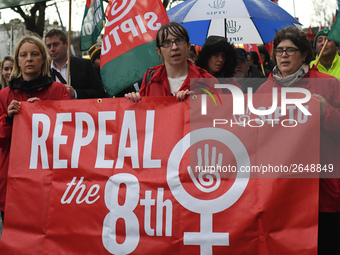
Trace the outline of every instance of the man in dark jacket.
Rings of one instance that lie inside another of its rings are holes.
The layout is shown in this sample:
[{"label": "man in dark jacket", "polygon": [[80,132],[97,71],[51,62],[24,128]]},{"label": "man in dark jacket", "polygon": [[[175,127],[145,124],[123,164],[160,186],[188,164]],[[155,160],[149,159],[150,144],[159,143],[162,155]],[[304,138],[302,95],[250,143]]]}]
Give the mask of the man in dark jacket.
[{"label": "man in dark jacket", "polygon": [[67,35],[62,30],[52,29],[45,36],[45,42],[50,56],[52,60],[51,65],[51,75],[54,80],[64,83],[74,99],[98,98],[103,97],[108,97],[101,83],[100,78],[97,72],[95,72],[90,60],[74,57],[70,57],[70,75],[68,84],[66,84],[68,80],[67,77],[68,53],[67,55],[68,46]]},{"label": "man in dark jacket", "polygon": [[237,65],[235,71],[235,77],[241,86],[243,93],[247,93],[248,86],[253,88],[253,93],[257,90],[259,86],[267,80],[265,76],[254,66],[249,64],[248,61],[247,56],[248,54],[244,49],[240,48],[236,48],[237,58]]}]

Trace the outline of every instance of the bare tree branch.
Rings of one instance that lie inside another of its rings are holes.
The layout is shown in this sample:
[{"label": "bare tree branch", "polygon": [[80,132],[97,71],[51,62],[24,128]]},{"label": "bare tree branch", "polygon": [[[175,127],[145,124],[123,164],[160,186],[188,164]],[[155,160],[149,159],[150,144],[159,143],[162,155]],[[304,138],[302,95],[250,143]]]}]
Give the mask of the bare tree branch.
[{"label": "bare tree branch", "polygon": [[16,7],[11,7],[11,9],[19,14],[21,14],[19,15],[25,19],[27,15],[25,14],[21,7],[22,6],[14,6]]},{"label": "bare tree branch", "polygon": [[29,11],[30,15],[26,14],[24,10],[20,6],[12,7],[11,9],[16,12],[23,18],[25,23],[26,29],[35,33],[42,37],[44,32],[45,21],[45,17],[46,1],[42,1],[44,2],[39,2],[34,4],[32,8]]}]

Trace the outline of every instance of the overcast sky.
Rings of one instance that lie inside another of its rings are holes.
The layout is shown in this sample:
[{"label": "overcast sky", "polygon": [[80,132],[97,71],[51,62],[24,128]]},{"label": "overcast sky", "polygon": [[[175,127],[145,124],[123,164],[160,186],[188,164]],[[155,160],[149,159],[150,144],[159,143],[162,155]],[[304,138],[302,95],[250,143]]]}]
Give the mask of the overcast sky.
[{"label": "overcast sky", "polygon": [[[316,26],[320,26],[319,21],[316,21],[314,17],[313,0],[279,0],[279,5],[289,13],[293,16],[298,17],[300,22],[305,27],[309,27],[309,25]],[[80,30],[85,7],[86,0],[72,0],[72,30]],[[69,14],[68,10],[69,4],[69,0],[57,0],[57,5],[59,9],[64,26],[68,27]],[[12,18],[16,17],[22,19],[19,15],[9,9],[0,9],[1,15],[1,23],[5,22],[9,22]],[[55,20],[59,20],[57,15],[55,6],[51,6],[47,8],[46,18],[48,18],[51,23]],[[334,13],[337,8],[337,0],[318,0],[325,4],[329,10],[329,12]],[[49,1],[48,3],[49,5],[54,3],[54,1]]]},{"label": "overcast sky", "polygon": [[[298,17],[300,22],[303,26],[304,27],[315,26],[319,26],[324,24],[318,24],[321,22],[315,17],[315,13],[313,4],[313,0],[279,0],[279,6],[280,6],[293,16]],[[328,10],[326,10],[328,14],[335,14],[336,10],[338,6],[338,0],[315,0],[317,1],[327,9]]]}]

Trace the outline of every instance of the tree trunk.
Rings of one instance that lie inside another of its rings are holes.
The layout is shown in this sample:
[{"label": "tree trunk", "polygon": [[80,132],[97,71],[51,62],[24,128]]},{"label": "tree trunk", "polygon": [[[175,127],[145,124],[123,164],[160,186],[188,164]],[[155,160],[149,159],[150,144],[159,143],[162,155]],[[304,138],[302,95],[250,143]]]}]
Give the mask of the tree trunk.
[{"label": "tree trunk", "polygon": [[24,20],[27,31],[28,30],[37,34],[41,37],[43,37],[44,31],[45,21],[45,17],[46,1],[43,2],[35,3],[33,7],[32,7],[30,11],[30,15],[27,15],[20,6],[18,6],[11,8],[11,9],[20,14],[20,15]]}]

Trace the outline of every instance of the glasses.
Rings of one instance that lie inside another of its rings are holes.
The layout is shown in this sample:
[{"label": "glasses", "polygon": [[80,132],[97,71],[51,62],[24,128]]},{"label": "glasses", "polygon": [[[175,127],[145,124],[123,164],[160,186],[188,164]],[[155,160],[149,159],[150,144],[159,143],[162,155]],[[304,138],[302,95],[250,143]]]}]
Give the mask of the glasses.
[{"label": "glasses", "polygon": [[178,46],[186,43],[186,40],[180,37],[178,38],[177,38],[174,40],[172,40],[168,39],[164,41],[159,45],[162,47],[167,48],[172,47],[173,43],[174,43]]},{"label": "glasses", "polygon": [[275,55],[278,56],[282,56],[285,51],[288,56],[290,56],[295,55],[296,53],[296,51],[300,51],[301,50],[291,47],[289,47],[285,49],[281,48],[278,48],[274,50]]}]

